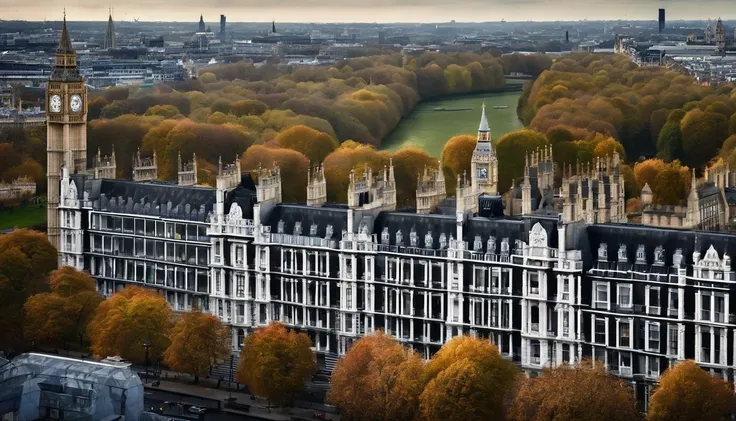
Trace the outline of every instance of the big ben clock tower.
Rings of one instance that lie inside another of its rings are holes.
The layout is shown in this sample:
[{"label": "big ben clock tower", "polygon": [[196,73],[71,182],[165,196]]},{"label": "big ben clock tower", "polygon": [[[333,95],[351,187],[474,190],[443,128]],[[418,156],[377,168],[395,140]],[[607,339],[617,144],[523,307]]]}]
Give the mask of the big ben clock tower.
[{"label": "big ben clock tower", "polygon": [[87,115],[87,95],[84,81],[79,72],[76,61],[76,53],[73,51],[64,16],[61,39],[56,54],[56,61],[47,85],[46,109],[47,121],[47,142],[48,236],[52,245],[59,249],[59,217],[58,213],[60,184],[61,167],[67,168],[70,174],[86,171],[87,137],[86,127]]}]

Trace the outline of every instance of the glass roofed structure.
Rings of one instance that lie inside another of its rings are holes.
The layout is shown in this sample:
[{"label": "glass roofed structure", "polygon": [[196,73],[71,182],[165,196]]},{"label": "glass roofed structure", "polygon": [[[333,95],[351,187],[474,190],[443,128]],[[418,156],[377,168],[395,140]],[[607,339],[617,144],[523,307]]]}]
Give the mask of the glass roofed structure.
[{"label": "glass roofed structure", "polygon": [[10,418],[19,421],[30,421],[40,419],[80,420],[93,421],[115,419],[123,415],[126,420],[139,421],[143,420],[144,396],[143,386],[139,378],[129,367],[111,364],[33,353],[20,355],[11,361],[0,361],[0,387],[0,415],[13,414]]}]

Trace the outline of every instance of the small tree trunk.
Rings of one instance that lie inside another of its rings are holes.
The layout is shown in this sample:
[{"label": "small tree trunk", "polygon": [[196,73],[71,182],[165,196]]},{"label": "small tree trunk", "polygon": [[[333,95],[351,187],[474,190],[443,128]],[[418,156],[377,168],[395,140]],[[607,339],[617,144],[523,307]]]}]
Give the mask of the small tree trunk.
[{"label": "small tree trunk", "polygon": [[199,377],[200,376],[196,375],[194,377],[194,382],[196,385],[199,381]]}]

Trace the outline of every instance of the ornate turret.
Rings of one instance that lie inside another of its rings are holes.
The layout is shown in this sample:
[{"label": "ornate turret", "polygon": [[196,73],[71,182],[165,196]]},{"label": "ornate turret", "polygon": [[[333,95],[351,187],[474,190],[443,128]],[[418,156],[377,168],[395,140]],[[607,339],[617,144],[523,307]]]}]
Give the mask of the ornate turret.
[{"label": "ornate turret", "polygon": [[216,186],[218,190],[226,190],[235,188],[240,184],[241,178],[241,170],[240,161],[237,155],[235,161],[231,164],[223,165],[222,158],[220,155],[218,158],[218,171],[216,179]]},{"label": "ornate turret", "polygon": [[726,40],[725,31],[723,23],[719,16],[716,26],[715,35],[715,40],[719,55],[720,54],[725,56]]},{"label": "ornate turret", "polygon": [[417,213],[431,213],[440,202],[446,198],[446,193],[445,178],[441,168],[441,163],[438,163],[438,169],[425,167],[424,173],[419,175],[417,185],[416,197],[417,205]]},{"label": "ornate turret", "polygon": [[66,17],[64,14],[64,19],[62,27],[62,32],[60,42],[56,52],[56,57],[55,64],[50,77],[50,81],[67,82],[81,82],[82,78],[77,67],[76,57],[76,53],[73,49],[70,36],[66,24]]},{"label": "ornate turret", "polygon": [[456,189],[456,214],[471,215],[477,213],[478,207],[478,196],[475,187],[467,177],[467,173],[463,172],[462,177],[458,177]]},{"label": "ornate turret", "polygon": [[179,185],[186,186],[196,185],[198,181],[197,176],[197,169],[196,154],[192,154],[192,159],[190,162],[182,163],[181,153],[178,153],[178,159],[177,166],[178,172],[177,177]]},{"label": "ornate turret", "polygon": [[324,175],[324,171],[322,165],[319,165],[314,168],[309,167],[307,177],[307,205],[312,206],[320,206],[327,202],[327,194],[326,179]]},{"label": "ornate turret", "polygon": [[151,158],[147,157],[141,157],[140,149],[139,148],[136,155],[133,159],[133,180],[137,182],[150,181],[154,181],[158,179],[157,160],[155,149]]},{"label": "ornate turret", "polygon": [[258,179],[256,187],[258,204],[267,201],[275,201],[276,203],[280,203],[282,199],[282,190],[281,185],[280,168],[274,164],[274,169],[267,169],[259,168],[257,173]]},{"label": "ornate turret", "polygon": [[348,207],[353,208],[375,209],[386,210],[396,210],[396,186],[393,163],[391,159],[389,166],[385,166],[382,172],[374,178],[372,170],[367,164],[365,170],[360,178],[356,177],[355,171],[351,171],[349,180],[348,193]]},{"label": "ornate turret", "polygon": [[472,182],[478,194],[483,194],[494,195],[498,194],[498,163],[494,148],[492,144],[491,132],[486,115],[486,107],[483,103],[481,119],[478,131],[476,146],[471,161],[471,176]]},{"label": "ornate turret", "polygon": [[92,171],[94,179],[116,179],[116,158],[114,146],[113,145],[111,155],[109,158],[106,154],[103,158],[99,147],[95,158],[94,167]]}]

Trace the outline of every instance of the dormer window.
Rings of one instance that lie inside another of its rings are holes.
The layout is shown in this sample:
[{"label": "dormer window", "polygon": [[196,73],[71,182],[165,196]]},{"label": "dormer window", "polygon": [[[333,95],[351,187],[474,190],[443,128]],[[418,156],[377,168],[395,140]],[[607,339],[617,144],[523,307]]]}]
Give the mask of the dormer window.
[{"label": "dormer window", "polygon": [[433,248],[433,238],[431,230],[430,232],[429,230],[425,236],[424,242],[425,248],[429,249]]},{"label": "dormer window", "polygon": [[509,239],[508,238],[504,238],[502,241],[501,246],[501,254],[504,255],[508,255],[510,250],[509,241]]},{"label": "dormer window", "polygon": [[325,239],[330,239],[332,238],[334,234],[334,230],[333,225],[329,224],[331,225],[327,225],[325,233]]},{"label": "dormer window", "polygon": [[295,222],[294,229],[294,235],[297,236],[302,235],[302,229],[301,222]]},{"label": "dormer window", "polygon": [[474,251],[478,252],[482,251],[483,244],[482,243],[481,237],[480,235],[476,235],[474,239]]},{"label": "dormer window", "polygon": [[440,248],[440,249],[444,249],[447,248],[447,238],[445,234],[446,233],[441,233],[439,238]]},{"label": "dormer window", "polygon": [[388,227],[384,227],[381,236],[381,243],[385,245],[388,245],[390,241]]},{"label": "dormer window", "polygon": [[491,236],[487,241],[487,247],[486,252],[488,253],[495,254],[496,250],[496,242],[495,237]]},{"label": "dormer window", "polygon": [[627,261],[627,247],[625,244],[621,244],[618,251],[618,260],[623,262]]},{"label": "dormer window", "polygon": [[277,233],[279,234],[283,234],[285,227],[284,229],[285,224],[283,220],[279,220],[278,224],[277,225]]},{"label": "dormer window", "polygon": [[636,258],[636,262],[639,263],[646,263],[645,245],[640,245],[637,247]]},{"label": "dormer window", "polygon": [[413,247],[417,247],[418,243],[418,236],[415,230],[413,228],[412,231],[410,233],[410,246]]},{"label": "dormer window", "polygon": [[401,231],[402,230],[397,230],[397,232],[395,234],[395,244],[398,246],[403,246],[403,235]]},{"label": "dormer window", "polygon": [[317,234],[318,227],[317,224],[312,224],[310,227],[310,236],[315,237]]},{"label": "dormer window", "polygon": [[664,251],[662,246],[658,246],[655,248],[654,255],[654,263],[656,264],[663,265],[664,263]]},{"label": "dormer window", "polygon": [[598,253],[598,260],[603,261],[608,261],[607,244],[605,243],[601,243],[599,244]]},{"label": "dormer window", "polygon": [[673,266],[678,268],[682,266],[682,262],[683,258],[682,249],[677,248],[673,256]]}]

